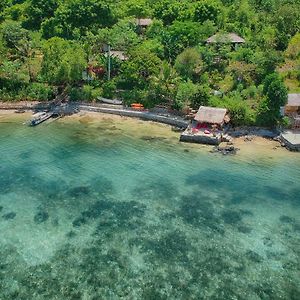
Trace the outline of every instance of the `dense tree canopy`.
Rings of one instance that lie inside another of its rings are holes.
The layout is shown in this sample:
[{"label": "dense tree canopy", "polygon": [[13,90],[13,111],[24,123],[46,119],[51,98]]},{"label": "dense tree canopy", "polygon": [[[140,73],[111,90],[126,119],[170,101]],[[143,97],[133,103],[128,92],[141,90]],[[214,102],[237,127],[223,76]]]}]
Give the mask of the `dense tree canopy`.
[{"label": "dense tree canopy", "polygon": [[[34,99],[49,100],[62,88],[72,99],[93,100],[99,95],[123,97],[128,103],[141,100],[147,107],[162,103],[177,109],[183,109],[189,106],[196,108],[200,104],[223,106],[229,109],[236,125],[246,122],[273,125],[279,121],[278,109],[285,101],[287,92],[300,92],[300,0],[164,0],[160,1],[146,0],[2,0],[0,4],[0,100]],[[244,39],[245,43],[238,46],[233,44],[228,40],[209,44],[205,41],[215,34],[220,34],[235,33]],[[139,24],[136,18],[147,18],[145,26]],[[111,49],[112,57],[108,60],[108,49]],[[110,76],[107,74],[110,60]]]}]

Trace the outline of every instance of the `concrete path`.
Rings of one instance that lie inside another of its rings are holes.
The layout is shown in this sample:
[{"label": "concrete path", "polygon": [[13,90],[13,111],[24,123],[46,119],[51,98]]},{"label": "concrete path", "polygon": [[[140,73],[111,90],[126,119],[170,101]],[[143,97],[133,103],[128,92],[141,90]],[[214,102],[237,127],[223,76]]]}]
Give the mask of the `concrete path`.
[{"label": "concrete path", "polygon": [[285,131],[281,133],[281,138],[282,136],[283,141],[287,146],[289,148],[292,150],[296,150],[300,151],[300,130],[285,130]]}]

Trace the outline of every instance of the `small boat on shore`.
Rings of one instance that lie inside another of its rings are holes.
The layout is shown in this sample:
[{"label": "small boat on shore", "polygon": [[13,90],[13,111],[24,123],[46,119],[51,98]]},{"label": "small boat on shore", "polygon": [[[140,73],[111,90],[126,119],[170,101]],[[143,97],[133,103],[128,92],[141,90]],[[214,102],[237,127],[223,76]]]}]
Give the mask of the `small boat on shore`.
[{"label": "small boat on shore", "polygon": [[109,99],[101,97],[97,97],[98,100],[104,103],[116,105],[122,105],[123,103],[123,101],[122,100],[114,99]]},{"label": "small boat on shore", "polygon": [[53,116],[53,112],[43,112],[35,114],[33,119],[30,120],[29,125],[31,126],[35,126],[45,121]]}]

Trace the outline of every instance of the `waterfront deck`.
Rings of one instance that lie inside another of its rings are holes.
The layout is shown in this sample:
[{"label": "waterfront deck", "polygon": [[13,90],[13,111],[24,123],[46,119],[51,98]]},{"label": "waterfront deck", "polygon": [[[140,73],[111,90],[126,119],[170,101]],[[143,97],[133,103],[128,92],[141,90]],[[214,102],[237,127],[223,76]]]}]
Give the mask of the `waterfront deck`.
[{"label": "waterfront deck", "polygon": [[214,134],[216,135],[210,134],[205,134],[205,133],[200,131],[196,133],[191,132],[191,130],[190,129],[186,129],[181,135],[180,137],[180,141],[185,142],[197,143],[204,144],[214,145],[218,145],[221,143],[222,139],[222,135],[220,133]]},{"label": "waterfront deck", "polygon": [[281,133],[281,139],[288,149],[294,151],[300,151],[300,130],[287,130]]}]

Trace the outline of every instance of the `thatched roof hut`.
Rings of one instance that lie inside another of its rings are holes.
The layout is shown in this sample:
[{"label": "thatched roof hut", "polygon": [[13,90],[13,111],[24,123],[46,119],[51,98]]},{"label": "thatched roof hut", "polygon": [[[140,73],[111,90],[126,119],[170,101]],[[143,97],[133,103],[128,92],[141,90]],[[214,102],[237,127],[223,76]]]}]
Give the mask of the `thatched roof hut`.
[{"label": "thatched roof hut", "polygon": [[[128,58],[124,52],[122,51],[111,50],[110,52],[110,56],[116,58],[117,58],[122,61],[124,61],[128,60]],[[108,55],[108,53],[105,53],[106,58]]]},{"label": "thatched roof hut", "polygon": [[293,106],[300,107],[300,94],[288,94],[288,101],[287,106]]},{"label": "thatched roof hut", "polygon": [[207,41],[208,44],[215,43],[223,43],[240,44],[245,43],[245,40],[236,34],[234,33],[218,33],[208,38]]},{"label": "thatched roof hut", "polygon": [[227,115],[227,109],[223,108],[220,108],[210,107],[201,106],[196,114],[194,119],[200,123],[216,124],[221,125],[225,122],[229,122],[229,118]]},{"label": "thatched roof hut", "polygon": [[288,94],[288,101],[284,108],[284,113],[288,115],[291,114],[299,114],[300,112],[300,94]]},{"label": "thatched roof hut", "polygon": [[148,18],[139,18],[141,19],[136,19],[136,23],[137,25],[142,27],[146,27],[150,26],[153,22],[152,19]]}]

